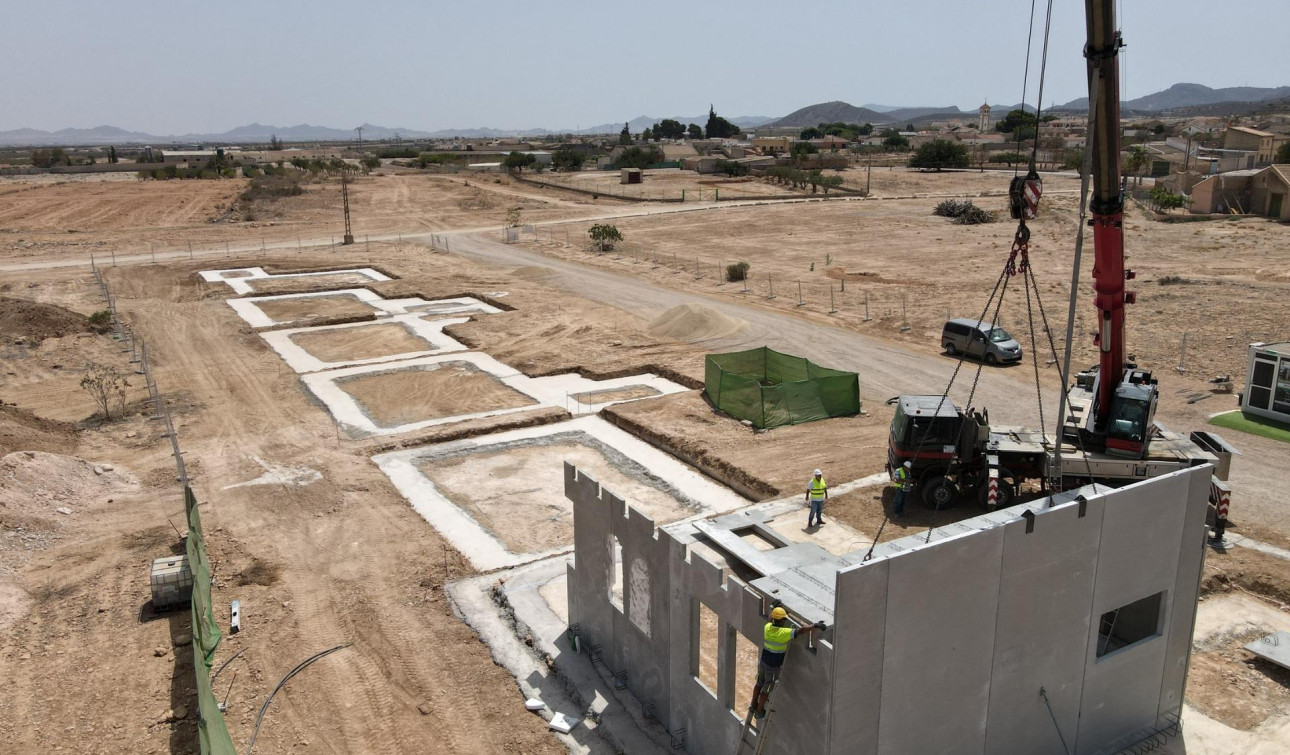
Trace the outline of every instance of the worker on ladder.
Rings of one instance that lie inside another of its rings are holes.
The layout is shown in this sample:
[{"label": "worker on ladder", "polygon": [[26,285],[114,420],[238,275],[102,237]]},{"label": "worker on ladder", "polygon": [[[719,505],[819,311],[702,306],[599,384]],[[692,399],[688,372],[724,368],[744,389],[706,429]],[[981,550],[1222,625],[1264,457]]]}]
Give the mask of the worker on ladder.
[{"label": "worker on ladder", "polygon": [[826,627],[823,622],[801,628],[790,626],[785,609],[777,605],[771,611],[771,620],[764,625],[764,641],[759,663],[757,679],[753,691],[751,706],[756,718],[761,719],[766,717],[766,707],[770,690],[778,681],[790,642],[803,632],[809,635]]}]

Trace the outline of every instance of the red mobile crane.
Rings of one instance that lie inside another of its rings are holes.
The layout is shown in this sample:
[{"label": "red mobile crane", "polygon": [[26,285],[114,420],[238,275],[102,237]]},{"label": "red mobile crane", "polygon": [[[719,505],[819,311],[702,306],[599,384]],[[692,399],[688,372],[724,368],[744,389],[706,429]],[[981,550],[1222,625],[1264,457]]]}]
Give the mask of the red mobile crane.
[{"label": "red mobile crane", "polygon": [[[1007,505],[1024,479],[1037,479],[1063,489],[1091,482],[1120,485],[1203,463],[1215,463],[1217,470],[1211,497],[1225,512],[1227,464],[1234,450],[1213,433],[1195,432],[1189,438],[1157,425],[1154,418],[1158,395],[1155,378],[1126,359],[1124,307],[1136,299],[1124,286],[1135,275],[1125,268],[1123,221],[1124,203],[1121,172],[1118,54],[1123,44],[1115,23],[1114,0],[1086,0],[1087,43],[1090,119],[1088,146],[1092,190],[1088,207],[1094,243],[1094,286],[1099,325],[1094,339],[1099,349],[1099,364],[1077,376],[1065,398],[1056,439],[1032,428],[991,426],[986,410],[956,408],[946,396],[900,396],[888,402],[897,405],[889,437],[888,472],[908,461],[926,504],[938,509],[952,504],[959,493],[977,490],[979,501],[990,507]],[[1018,239],[1023,248],[1029,236],[1024,220],[1033,216],[1040,196],[1040,180],[1032,165],[1029,175],[1012,181],[1012,215],[1020,220]]]}]

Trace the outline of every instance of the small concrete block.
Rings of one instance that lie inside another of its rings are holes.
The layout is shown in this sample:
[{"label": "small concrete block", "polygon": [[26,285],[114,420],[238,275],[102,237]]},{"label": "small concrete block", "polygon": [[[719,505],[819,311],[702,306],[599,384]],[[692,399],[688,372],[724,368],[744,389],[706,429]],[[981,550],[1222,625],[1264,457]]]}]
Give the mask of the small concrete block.
[{"label": "small concrete block", "polygon": [[525,701],[525,708],[530,711],[540,711],[546,707],[544,702],[537,698],[530,698]]},{"label": "small concrete block", "polygon": [[1290,632],[1280,631],[1247,644],[1244,648],[1259,657],[1288,669],[1290,669]]},{"label": "small concrete block", "polygon": [[578,720],[565,714],[557,712],[552,717],[549,723],[549,728],[558,732],[567,734],[577,725]]}]

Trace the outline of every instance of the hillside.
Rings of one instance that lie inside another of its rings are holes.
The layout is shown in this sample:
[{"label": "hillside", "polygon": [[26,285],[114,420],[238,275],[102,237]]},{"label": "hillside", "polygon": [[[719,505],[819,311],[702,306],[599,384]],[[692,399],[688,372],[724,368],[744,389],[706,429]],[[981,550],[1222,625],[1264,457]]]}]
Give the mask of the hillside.
[{"label": "hillside", "polygon": [[[1272,88],[1258,87],[1239,87],[1213,88],[1193,83],[1178,83],[1165,90],[1124,102],[1123,109],[1127,111],[1137,111],[1154,112],[1212,105],[1229,102],[1234,103],[1248,103],[1290,97],[1290,86]],[[1057,108],[1064,110],[1087,110],[1088,104],[1087,96],[1073,100]]]},{"label": "hillside", "polygon": [[773,127],[807,127],[830,122],[861,123],[883,124],[893,122],[893,118],[889,115],[864,108],[857,107],[841,101],[834,101],[804,107],[766,125]]}]

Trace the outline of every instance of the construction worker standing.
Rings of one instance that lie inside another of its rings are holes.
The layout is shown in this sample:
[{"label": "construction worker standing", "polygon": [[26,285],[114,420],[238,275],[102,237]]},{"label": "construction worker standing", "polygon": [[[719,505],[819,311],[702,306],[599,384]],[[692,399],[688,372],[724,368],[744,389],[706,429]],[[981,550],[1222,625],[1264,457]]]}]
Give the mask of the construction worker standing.
[{"label": "construction worker standing", "polygon": [[808,516],[808,528],[816,524],[820,525],[824,524],[822,517],[822,509],[828,497],[827,484],[823,477],[821,469],[815,469],[806,492],[806,500],[810,508]]},{"label": "construction worker standing", "polygon": [[897,517],[902,516],[905,501],[907,494],[912,488],[912,482],[911,473],[912,465],[911,461],[905,461],[902,466],[897,468],[893,476],[892,485],[897,489],[893,506],[893,514]]},{"label": "construction worker standing", "polygon": [[814,625],[801,628],[790,627],[784,607],[776,606],[771,611],[771,621],[764,624],[764,642],[759,662],[757,679],[753,691],[751,706],[757,718],[764,718],[766,714],[766,705],[769,695],[769,688],[778,681],[790,641],[804,632],[808,635],[825,627],[822,621]]}]

